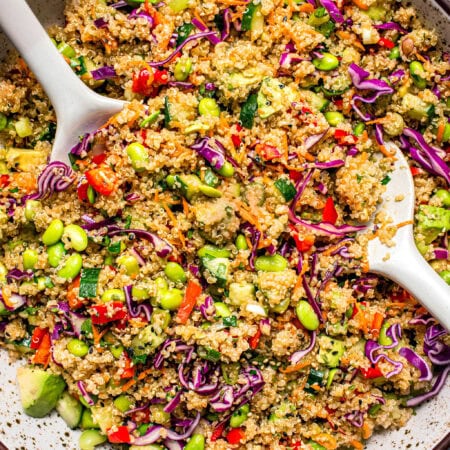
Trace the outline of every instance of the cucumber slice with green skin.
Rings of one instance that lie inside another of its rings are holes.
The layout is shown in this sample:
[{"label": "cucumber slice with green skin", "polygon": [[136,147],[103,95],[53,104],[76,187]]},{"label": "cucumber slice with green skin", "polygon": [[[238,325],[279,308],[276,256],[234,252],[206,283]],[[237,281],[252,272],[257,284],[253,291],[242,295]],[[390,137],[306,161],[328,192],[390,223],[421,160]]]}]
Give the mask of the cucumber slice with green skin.
[{"label": "cucumber slice with green skin", "polygon": [[258,31],[260,27],[260,20],[264,18],[261,13],[261,5],[259,4],[250,3],[247,7],[243,14],[242,23],[241,27],[242,31]]},{"label": "cucumber slice with green skin", "polygon": [[257,94],[251,94],[247,99],[245,103],[242,105],[240,115],[240,121],[243,127],[249,129],[253,128],[254,120],[258,107],[257,99],[258,98]]},{"label": "cucumber slice with green skin", "polygon": [[77,428],[80,423],[82,415],[83,409],[83,405],[66,390],[58,401],[56,405],[56,410],[66,423],[69,428],[73,429]]},{"label": "cucumber slice with green skin", "polygon": [[216,280],[216,285],[223,287],[226,285],[229,273],[230,260],[226,258],[215,258],[210,256],[201,257],[202,267],[210,273]]}]

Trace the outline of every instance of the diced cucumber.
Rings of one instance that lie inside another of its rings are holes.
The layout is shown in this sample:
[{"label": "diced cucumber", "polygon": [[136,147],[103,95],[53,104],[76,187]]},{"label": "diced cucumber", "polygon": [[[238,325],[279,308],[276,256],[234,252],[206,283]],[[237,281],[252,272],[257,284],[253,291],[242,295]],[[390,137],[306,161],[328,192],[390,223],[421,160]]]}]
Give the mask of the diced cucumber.
[{"label": "diced cucumber", "polygon": [[220,287],[224,287],[226,285],[229,273],[230,260],[226,258],[215,258],[210,256],[206,256],[201,258],[201,263],[203,268],[209,272],[216,280],[216,284]]},{"label": "diced cucumber", "polygon": [[240,305],[249,303],[255,301],[255,288],[253,284],[249,283],[241,282],[243,283],[231,283],[229,287],[229,296],[230,302],[234,305]]},{"label": "diced cucumber", "polygon": [[55,408],[58,413],[63,419],[65,421],[69,428],[74,429],[79,425],[81,419],[83,408],[82,404],[67,391],[65,391],[60,398],[57,403]]},{"label": "diced cucumber", "polygon": [[251,31],[252,38],[255,38],[262,34],[264,26],[264,17],[261,12],[262,7],[261,4],[249,3],[243,15],[241,27],[242,31]]},{"label": "diced cucumber", "polygon": [[433,117],[435,112],[435,108],[433,104],[426,103],[419,97],[409,93],[406,93],[402,100],[402,106],[406,113],[409,117],[416,120],[420,120],[429,119]]},{"label": "diced cucumber", "polygon": [[161,335],[156,334],[154,330],[153,325],[149,325],[142,330],[137,336],[132,339],[131,345],[133,349],[135,355],[139,356],[153,353],[165,340],[165,335],[161,334]]},{"label": "diced cucumber", "polygon": [[322,96],[312,91],[303,91],[306,95],[308,103],[314,108],[320,111],[322,111],[326,109],[326,108],[330,103],[330,101]]},{"label": "diced cucumber", "polygon": [[325,373],[322,371],[311,368],[307,380],[304,390],[309,393],[313,394],[317,394],[317,389],[314,389],[314,385],[315,386],[319,388],[323,385]]},{"label": "diced cucumber", "polygon": [[189,0],[171,0],[168,4],[168,5],[172,10],[173,12],[177,12],[177,13],[182,11],[188,7]]},{"label": "diced cucumber", "polygon": [[318,361],[323,364],[331,368],[338,367],[340,360],[344,353],[345,349],[344,343],[342,341],[331,338],[325,335],[319,336],[319,345],[320,347],[318,357]]}]

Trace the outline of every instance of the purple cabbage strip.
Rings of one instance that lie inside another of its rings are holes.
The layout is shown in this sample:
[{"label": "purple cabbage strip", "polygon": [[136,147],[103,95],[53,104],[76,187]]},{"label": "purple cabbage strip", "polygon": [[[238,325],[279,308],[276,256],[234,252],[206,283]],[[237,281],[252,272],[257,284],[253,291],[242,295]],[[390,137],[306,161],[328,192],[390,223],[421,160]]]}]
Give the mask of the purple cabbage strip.
[{"label": "purple cabbage strip", "polygon": [[207,160],[210,165],[217,170],[220,170],[223,166],[225,162],[225,149],[222,143],[216,139],[212,138],[205,137],[200,139],[193,145],[190,147],[195,151],[206,160]]},{"label": "purple cabbage strip", "polygon": [[309,170],[304,177],[300,178],[297,182],[295,187],[296,191],[296,194],[289,208],[293,215],[295,215],[295,209],[297,204],[300,199],[310,180],[312,176],[313,172],[313,170]]},{"label": "purple cabbage strip", "polygon": [[123,288],[125,296],[127,308],[130,316],[133,318],[135,318],[143,314],[145,315],[148,322],[150,322],[152,313],[152,306],[148,304],[140,304],[136,305],[132,298],[132,286],[128,285]]},{"label": "purple cabbage strip", "polygon": [[397,23],[395,22],[387,22],[385,23],[373,26],[378,30],[393,30],[397,31],[402,34],[406,34],[409,32],[406,30]]},{"label": "purple cabbage strip", "polygon": [[438,394],[443,388],[448,375],[450,371],[450,365],[447,365],[437,376],[431,390],[426,393],[417,396],[407,401],[406,405],[410,407],[419,405],[425,401],[432,398]]},{"label": "purple cabbage strip", "polygon": [[92,142],[95,135],[95,133],[86,133],[82,138],[80,142],[78,142],[75,146],[71,148],[70,152],[72,155],[79,156],[84,156],[88,153],[88,148]]},{"label": "purple cabbage strip", "polygon": [[149,62],[150,67],[157,67],[162,66],[166,64],[172,60],[184,47],[186,45],[190,42],[203,38],[208,38],[215,35],[215,31],[211,31],[207,32],[203,32],[190,36],[177,47],[168,57],[161,61],[157,62]]},{"label": "purple cabbage strip", "polygon": [[316,168],[317,169],[331,169],[341,167],[345,165],[345,161],[341,159],[335,159],[337,160],[333,160],[324,162],[318,162],[306,163],[302,166],[305,168],[310,169]]},{"label": "purple cabbage strip", "polygon": [[128,15],[128,19],[132,19],[145,18],[148,22],[151,29],[154,27],[154,20],[152,16],[147,11],[140,9],[135,9]]},{"label": "purple cabbage strip", "polygon": [[422,381],[431,381],[432,377],[432,372],[429,366],[425,360],[415,352],[411,348],[403,347],[399,350],[399,354],[407,360],[408,362],[419,370],[421,374],[419,380]]},{"label": "purple cabbage strip", "polygon": [[358,428],[362,428],[364,421],[364,412],[362,411],[357,410],[350,413],[345,414],[344,416],[349,423],[354,426]]},{"label": "purple cabbage strip", "polygon": [[114,78],[117,76],[116,72],[113,66],[105,66],[98,69],[94,70],[90,72],[93,78],[98,81],[100,80],[104,80]]},{"label": "purple cabbage strip", "polygon": [[308,301],[312,307],[317,316],[320,321],[320,322],[324,322],[323,315],[322,317],[322,312],[318,303],[314,297],[304,275],[302,277],[302,284],[306,294]]},{"label": "purple cabbage strip", "polygon": [[102,18],[95,19],[93,23],[94,23],[95,27],[99,29],[106,28],[108,27],[108,21],[104,19],[106,18],[100,17]]},{"label": "purple cabbage strip", "polygon": [[316,333],[317,332],[313,331],[310,334],[310,342],[309,346],[305,349],[303,350],[297,351],[290,356],[289,360],[292,365],[298,364],[297,363],[309,353],[312,351],[315,345],[316,341]]},{"label": "purple cabbage strip", "polygon": [[203,304],[199,308],[202,315],[205,319],[206,320],[210,320],[214,317],[216,308],[215,309],[214,302],[211,296],[207,296]]},{"label": "purple cabbage strip", "polygon": [[341,12],[334,2],[335,1],[329,0],[319,0],[322,5],[328,12],[331,18],[335,23],[339,23],[339,24],[344,22],[344,20],[343,16]]},{"label": "purple cabbage strip", "polygon": [[12,280],[21,281],[25,279],[30,279],[34,277],[33,271],[29,270],[25,271],[19,270],[21,269],[14,268],[7,272],[6,278],[9,282]]}]

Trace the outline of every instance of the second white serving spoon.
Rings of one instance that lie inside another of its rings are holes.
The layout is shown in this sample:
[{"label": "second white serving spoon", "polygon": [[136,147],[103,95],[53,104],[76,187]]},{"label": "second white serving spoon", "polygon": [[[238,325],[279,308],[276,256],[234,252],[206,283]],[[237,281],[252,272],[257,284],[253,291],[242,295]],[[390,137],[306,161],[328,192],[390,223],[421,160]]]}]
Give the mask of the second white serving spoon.
[{"label": "second white serving spoon", "polygon": [[[377,237],[368,242],[368,255],[369,271],[380,274],[394,281],[404,288],[426,308],[446,329],[450,331],[450,287],[431,267],[418,251],[414,241],[413,232],[414,210],[415,201],[414,184],[409,165],[400,149],[394,143],[388,142],[385,146],[395,154],[394,170],[389,174],[390,180],[382,197],[382,201],[376,213],[384,212],[387,218],[393,219],[392,225],[399,225],[394,237],[390,239],[394,246],[388,246]],[[369,228],[373,229],[373,224]]]},{"label": "second white serving spoon", "polygon": [[0,26],[14,45],[46,92],[55,110],[57,118],[57,126],[55,138],[51,154],[51,161],[61,161],[69,165],[68,152],[79,140],[80,136],[97,129],[113,115],[121,111],[126,103],[122,101],[101,96],[90,89],[80,80],[65,61],[28,5],[25,0],[0,0]]}]

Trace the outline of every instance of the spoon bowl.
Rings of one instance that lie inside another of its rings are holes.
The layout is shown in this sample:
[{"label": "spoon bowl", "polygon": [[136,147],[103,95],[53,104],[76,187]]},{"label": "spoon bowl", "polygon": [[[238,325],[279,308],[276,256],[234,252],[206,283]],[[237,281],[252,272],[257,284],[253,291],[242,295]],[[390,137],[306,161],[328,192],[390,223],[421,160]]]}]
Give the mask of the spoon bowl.
[{"label": "spoon bowl", "polygon": [[57,118],[57,128],[50,161],[61,161],[69,165],[69,151],[76,144],[81,136],[97,129],[102,125],[113,115],[121,111],[126,103],[122,101],[101,96],[90,89],[79,79],[65,61],[28,5],[25,0],[0,0],[0,26],[24,59],[46,92],[55,110]]},{"label": "spoon bowl", "polygon": [[[389,174],[390,178],[376,215],[384,212],[384,216],[393,220],[388,225],[397,227],[396,234],[387,241],[380,238],[381,232],[385,230],[385,224],[377,224],[378,229],[375,237],[368,242],[368,257],[369,271],[385,276],[403,287],[427,309],[446,329],[450,331],[450,288],[445,282],[431,267],[418,251],[414,241],[413,231],[415,196],[414,191],[414,183],[408,163],[400,149],[393,142],[389,142],[385,145],[394,155],[393,171]],[[372,220],[370,230],[374,230],[374,224]]]}]

